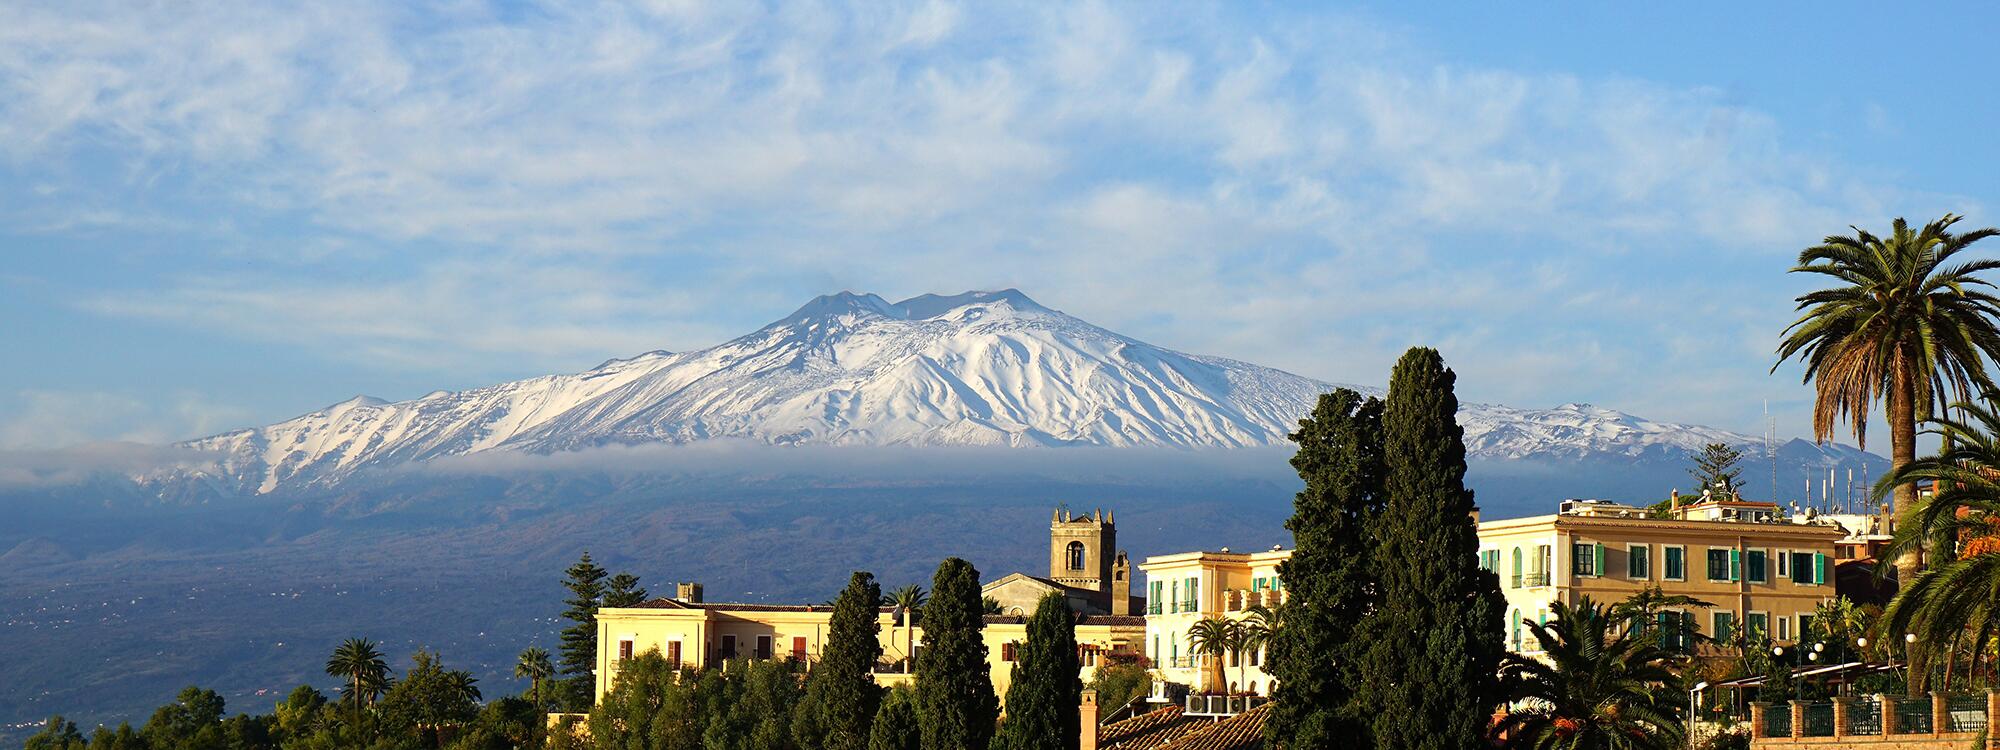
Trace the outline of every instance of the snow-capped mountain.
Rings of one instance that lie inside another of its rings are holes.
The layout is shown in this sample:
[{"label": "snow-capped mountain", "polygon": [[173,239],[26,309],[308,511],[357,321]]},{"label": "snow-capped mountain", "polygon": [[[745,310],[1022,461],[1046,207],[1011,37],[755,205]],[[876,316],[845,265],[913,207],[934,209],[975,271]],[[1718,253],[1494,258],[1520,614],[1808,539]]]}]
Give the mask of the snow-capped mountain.
[{"label": "snow-capped mountain", "polygon": [[[594,447],[736,438],[775,444],[1248,447],[1276,444],[1331,384],[1239,361],[1176,352],[1123,336],[1038,304],[1012,289],[950,296],[926,295],[894,303],[873,294],[843,293],[821,297],[757,331],[707,349],[677,353],[657,351],[610,361],[582,373],[542,377],[392,403],[361,396],[281,423],[191,441],[184,446],[218,453],[227,479],[255,492],[336,482],[359,471],[487,451],[551,453]],[[1652,422],[1608,409],[1575,404],[1541,411],[1468,403],[1460,414],[1473,455],[1492,458],[1630,456],[1691,451],[1708,442],[1757,443],[1755,438],[1713,429]]]}]

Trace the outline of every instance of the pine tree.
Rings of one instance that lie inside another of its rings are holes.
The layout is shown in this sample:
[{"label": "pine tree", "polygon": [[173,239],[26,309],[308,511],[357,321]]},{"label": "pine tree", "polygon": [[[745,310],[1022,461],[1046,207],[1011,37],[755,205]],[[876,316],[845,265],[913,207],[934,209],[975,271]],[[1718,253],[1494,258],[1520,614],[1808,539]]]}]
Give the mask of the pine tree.
[{"label": "pine tree", "polygon": [[571,593],[563,617],[574,623],[561,631],[561,672],[569,678],[563,694],[570,710],[587,709],[594,691],[594,670],[597,657],[597,629],[595,617],[605,591],[604,582],[608,572],[596,565],[586,550],[577,563],[567,569],[564,585]]},{"label": "pine tree", "polygon": [[1287,523],[1296,543],[1293,555],[1277,569],[1290,597],[1276,615],[1282,626],[1273,629],[1267,668],[1276,683],[1272,712],[1266,724],[1266,736],[1295,750],[1365,747],[1369,712],[1357,710],[1352,694],[1360,679],[1360,657],[1368,645],[1355,637],[1374,595],[1368,528],[1383,506],[1382,402],[1345,388],[1321,396],[1313,411],[1289,438],[1300,446],[1291,462],[1306,485],[1295,497],[1295,513]]},{"label": "pine tree", "polygon": [[1078,747],[1080,731],[1079,709],[1082,687],[1074,618],[1064,593],[1052,592],[1041,599],[1027,623],[1027,641],[1018,649],[1006,702],[1007,717],[1001,728],[999,747],[1008,750],[1073,750]]},{"label": "pine tree", "polygon": [[1473,496],[1463,483],[1466,468],[1462,429],[1456,422],[1455,377],[1434,349],[1412,348],[1395,365],[1383,414],[1384,509],[1374,525],[1372,565],[1379,579],[1379,604],[1364,622],[1364,637],[1370,642],[1357,701],[1371,712],[1376,747],[1418,750],[1458,750],[1482,745],[1498,694],[1496,674],[1504,652],[1502,622],[1504,605],[1496,575],[1478,568]]},{"label": "pine tree", "polygon": [[645,602],[649,597],[647,590],[641,586],[639,578],[629,573],[622,572],[613,576],[606,582],[600,603],[602,607],[629,607]]},{"label": "pine tree", "polygon": [[1696,495],[1703,490],[1714,490],[1718,492],[1732,492],[1735,488],[1737,479],[1743,471],[1736,466],[1744,456],[1741,451],[1725,443],[1705,444],[1700,453],[1694,456],[1695,466],[1688,471],[1697,481]]},{"label": "pine tree", "polygon": [[921,750],[921,734],[914,694],[906,689],[897,689],[890,692],[884,699],[872,726],[868,750]]},{"label": "pine tree", "polygon": [[916,680],[923,745],[926,750],[988,750],[998,713],[998,699],[994,692],[983,638],[984,616],[978,571],[967,561],[950,557],[941,564],[934,577],[930,602],[924,607],[922,649],[918,657]]},{"label": "pine tree", "polygon": [[816,720],[794,723],[794,735],[799,745],[834,750],[864,750],[869,743],[870,728],[881,701],[881,689],[874,683],[871,670],[883,654],[879,638],[880,587],[870,573],[857,571],[836,599],[830,619],[827,642],[819,661],[807,678],[805,710],[817,713]]}]

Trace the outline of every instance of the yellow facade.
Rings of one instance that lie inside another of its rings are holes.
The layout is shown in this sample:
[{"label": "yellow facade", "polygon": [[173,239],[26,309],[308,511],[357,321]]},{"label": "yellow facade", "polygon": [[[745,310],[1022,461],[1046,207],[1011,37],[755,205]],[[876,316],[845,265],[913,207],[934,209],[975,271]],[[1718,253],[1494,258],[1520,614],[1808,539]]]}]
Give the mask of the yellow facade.
[{"label": "yellow facade", "polygon": [[1681,508],[1672,519],[1647,518],[1643,509],[1600,502],[1569,501],[1558,514],[1479,523],[1481,565],[1497,572],[1507,603],[1507,643],[1511,649],[1532,654],[1539,649],[1522,620],[1546,620],[1551,602],[1578,603],[1585,597],[1604,604],[1622,600],[1643,589],[1657,585],[1665,595],[1687,595],[1716,606],[1685,611],[1697,631],[1710,636],[1725,636],[1739,628],[1756,627],[1780,642],[1794,640],[1820,604],[1834,596],[1835,546],[1847,533],[1838,525],[1794,522],[1768,503],[1711,501]]},{"label": "yellow facade", "polygon": [[[797,659],[816,662],[823,648],[831,615],[831,607],[695,603],[661,599],[637,607],[600,609],[597,616],[599,644],[595,694],[599,701],[609,689],[623,660],[653,649],[689,668],[706,668],[728,658]],[[1084,616],[1075,629],[1084,664],[1079,677],[1090,681],[1102,655],[1113,651],[1136,652],[1145,627],[1138,617]],[[1010,681],[1016,645],[1026,640],[1024,617],[989,616],[984,631],[993,683],[1003,700]],[[896,614],[885,608],[878,617],[883,660],[876,674],[878,684],[894,686],[913,679],[900,666],[913,645],[921,646],[923,631],[919,625],[906,629],[896,624]]]},{"label": "yellow facade", "polygon": [[[1783,513],[1773,504],[1706,498],[1675,509],[1673,519],[1648,518],[1644,509],[1594,501],[1566,501],[1554,515],[1479,522],[1479,564],[1496,572],[1508,603],[1505,636],[1510,650],[1533,655],[1539,646],[1522,621],[1549,617],[1550,602],[1578,603],[1586,596],[1602,604],[1618,602],[1647,587],[1658,586],[1666,596],[1687,595],[1716,605],[1685,612],[1695,629],[1706,635],[1754,625],[1781,642],[1795,639],[1820,604],[1834,596],[1835,547],[1849,533],[1827,519],[1800,520]],[[1243,618],[1252,604],[1277,605],[1289,595],[1276,567],[1292,553],[1285,549],[1240,554],[1225,549],[1220,552],[1195,552],[1149,557],[1139,566],[1145,577],[1146,611],[1145,652],[1158,679],[1208,691],[1271,693],[1271,678],[1261,668],[1265,654],[1249,653],[1215,660],[1193,654],[1187,634],[1193,624],[1207,617]]]},{"label": "yellow facade", "polygon": [[1269,694],[1270,678],[1261,668],[1265,660],[1262,650],[1213,658],[1194,654],[1186,633],[1194,623],[1211,616],[1235,619],[1246,618],[1252,605],[1276,607],[1287,595],[1275,567],[1290,555],[1290,551],[1281,549],[1252,553],[1218,552],[1192,552],[1146,558],[1140,567],[1146,578],[1146,654],[1157,678],[1202,689]]}]

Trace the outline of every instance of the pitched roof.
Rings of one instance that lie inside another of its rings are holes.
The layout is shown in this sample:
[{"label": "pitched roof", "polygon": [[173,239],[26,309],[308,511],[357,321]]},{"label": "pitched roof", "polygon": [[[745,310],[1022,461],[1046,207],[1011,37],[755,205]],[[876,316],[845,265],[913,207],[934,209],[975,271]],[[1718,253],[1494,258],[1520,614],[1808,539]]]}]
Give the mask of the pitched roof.
[{"label": "pitched roof", "polygon": [[1099,750],[1140,750],[1157,747],[1199,727],[1196,722],[1184,716],[1182,707],[1178,705],[1168,705],[1157,710],[1100,727],[1098,742]]},{"label": "pitched roof", "polygon": [[1263,728],[1271,710],[1268,703],[1219,721],[1186,716],[1179,705],[1170,705],[1152,712],[1100,727],[1098,745],[1101,750],[1260,750],[1263,746]]},{"label": "pitched roof", "polygon": [[1239,714],[1203,726],[1199,729],[1161,746],[1158,750],[1255,750],[1263,747],[1263,731],[1270,712],[1270,704],[1266,703]]}]

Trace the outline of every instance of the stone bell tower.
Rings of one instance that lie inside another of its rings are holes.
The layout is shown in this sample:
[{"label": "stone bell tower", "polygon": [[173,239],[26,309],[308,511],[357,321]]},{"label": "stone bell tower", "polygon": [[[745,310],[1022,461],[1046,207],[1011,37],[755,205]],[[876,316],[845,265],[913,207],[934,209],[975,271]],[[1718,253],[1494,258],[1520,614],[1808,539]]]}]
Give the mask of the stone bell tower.
[{"label": "stone bell tower", "polygon": [[1114,579],[1114,563],[1117,556],[1115,521],[1100,509],[1087,516],[1073,516],[1067,509],[1058,509],[1052,517],[1049,579],[1079,589],[1103,592],[1109,590]]}]

